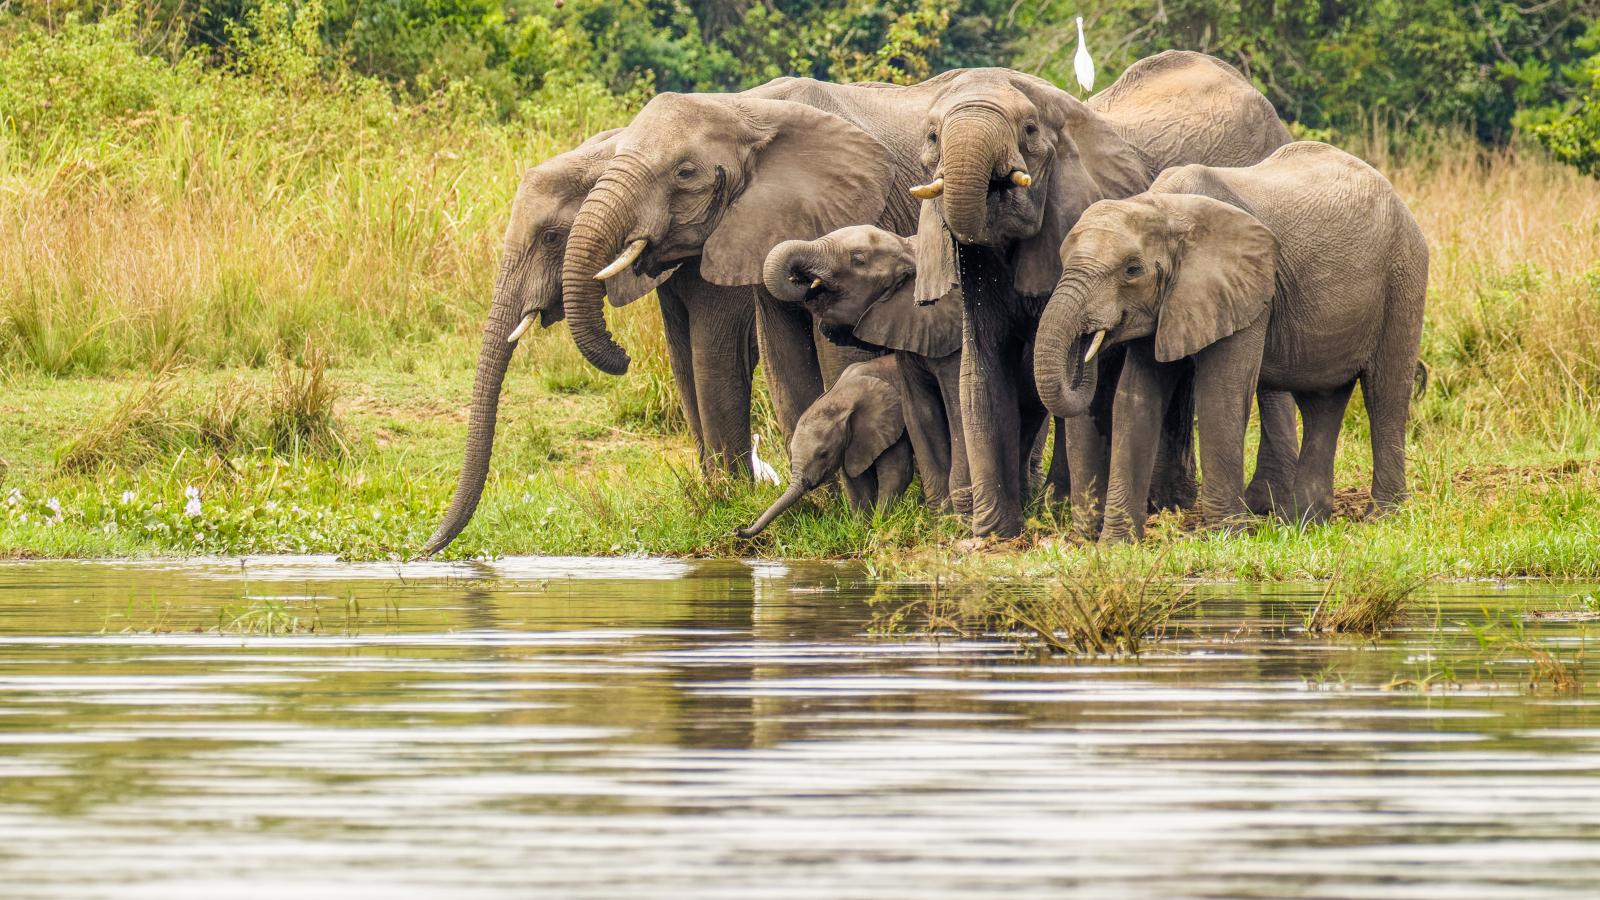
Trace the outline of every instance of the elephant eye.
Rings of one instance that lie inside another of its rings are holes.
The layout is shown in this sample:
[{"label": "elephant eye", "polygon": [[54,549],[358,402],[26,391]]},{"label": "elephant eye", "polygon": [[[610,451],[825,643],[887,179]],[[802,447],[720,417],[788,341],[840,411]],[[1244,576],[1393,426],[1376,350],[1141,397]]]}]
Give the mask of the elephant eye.
[{"label": "elephant eye", "polygon": [[1125,269],[1125,275],[1130,278],[1136,278],[1144,274],[1144,266],[1137,260],[1127,262]]},{"label": "elephant eye", "polygon": [[927,136],[929,143],[937,143],[938,139],[938,135],[936,131],[930,130]]},{"label": "elephant eye", "polygon": [[685,165],[678,168],[676,175],[681,180],[686,180],[693,177],[696,173],[696,169],[690,165]]},{"label": "elephant eye", "polygon": [[539,238],[540,242],[546,246],[553,246],[559,243],[561,239],[561,231],[556,228],[550,228],[543,231]]},{"label": "elephant eye", "polygon": [[1030,136],[1035,136],[1038,132],[1038,127],[1036,123],[1028,122],[1024,127],[1026,134]]}]

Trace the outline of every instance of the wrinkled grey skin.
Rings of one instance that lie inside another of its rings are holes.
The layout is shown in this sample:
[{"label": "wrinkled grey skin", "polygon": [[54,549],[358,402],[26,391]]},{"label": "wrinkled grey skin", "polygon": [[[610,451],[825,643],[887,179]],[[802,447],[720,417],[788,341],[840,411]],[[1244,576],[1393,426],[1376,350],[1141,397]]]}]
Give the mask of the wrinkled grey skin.
[{"label": "wrinkled grey skin", "polygon": [[935,509],[966,514],[971,508],[964,439],[959,419],[960,307],[956,302],[927,306],[914,303],[915,254],[911,241],[874,226],[860,225],[839,229],[813,241],[790,240],[776,246],[767,257],[764,275],[765,289],[779,301],[800,304],[819,322],[824,336],[845,345],[861,344],[890,351],[898,364],[902,410],[927,505]]},{"label": "wrinkled grey skin", "polygon": [[1364,162],[1324,143],[1300,142],[1282,148],[1257,165],[1243,168],[1177,167],[1162,174],[1148,192],[1129,199],[1096,203],[1086,212],[1061,247],[1062,272],[1037,332],[1036,375],[1041,383],[1059,379],[1054,391],[1081,409],[1089,386],[1078,363],[1085,335],[1106,329],[1106,344],[1127,342],[1130,350],[1115,393],[1110,483],[1102,541],[1140,537],[1144,504],[1156,431],[1172,387],[1185,371],[1194,372],[1203,473],[1201,508],[1208,523],[1228,525],[1244,516],[1243,443],[1250,398],[1258,387],[1291,392],[1304,420],[1304,441],[1292,482],[1272,487],[1278,513],[1302,521],[1323,521],[1331,512],[1333,465],[1337,438],[1351,391],[1359,381],[1371,423],[1374,513],[1389,509],[1405,497],[1404,438],[1418,353],[1427,282],[1428,249],[1416,222],[1388,181]]},{"label": "wrinkled grey skin", "polygon": [[790,442],[790,486],[751,526],[735,532],[745,539],[756,535],[811,490],[831,480],[841,469],[845,477],[848,497],[857,512],[869,515],[873,508],[886,508],[908,488],[913,474],[912,450],[907,436],[898,387],[898,366],[893,357],[885,356],[850,365],[799,419]]},{"label": "wrinkled grey skin", "polygon": [[[515,344],[507,339],[526,315],[539,327],[548,328],[565,317],[560,271],[569,231],[582,203],[613,154],[620,128],[594,135],[577,148],[529,168],[520,181],[504,237],[502,258],[477,363],[463,466],[448,510],[422,552],[431,556],[449,544],[469,522],[481,498],[492,453],[500,392]],[[756,359],[753,313],[747,294],[704,283],[691,265],[646,278],[627,271],[607,281],[604,288],[617,304],[627,303],[656,289],[666,329],[670,363],[686,419],[705,469],[725,468],[739,474],[748,472],[749,434],[749,385]]]},{"label": "wrinkled grey skin", "polygon": [[760,291],[762,265],[769,250],[785,238],[812,239],[849,224],[874,223],[900,235],[915,228],[916,206],[906,191],[921,175],[918,138],[929,101],[946,75],[920,85],[834,84],[787,77],[738,95],[664,93],[653,98],[618,137],[616,152],[576,216],[564,261],[563,286],[571,335],[583,356],[606,373],[622,374],[630,360],[605,327],[600,286],[592,278],[638,240],[645,244],[631,269],[646,277],[697,259],[701,277],[715,285],[739,289],[756,298],[760,353],[781,427],[789,436],[799,416],[848,362],[868,355],[816,341],[815,324],[803,307],[778,303]]},{"label": "wrinkled grey skin", "polygon": [[[1105,197],[1126,197],[1144,190],[1163,168],[1184,162],[1248,166],[1290,139],[1267,100],[1228,64],[1201,54],[1171,51],[1135,63],[1109,88],[1084,103],[1043,80],[1004,69],[969,70],[945,81],[924,122],[923,159],[928,179],[942,178],[943,195],[923,201],[918,232],[918,300],[935,303],[958,285],[965,308],[961,403],[972,479],[974,533],[1011,537],[1021,531],[1025,486],[1014,463],[1045,413],[1034,385],[1029,349],[1043,305],[1059,276],[1058,245],[1086,207]],[[1106,481],[1110,411],[1097,407],[1094,415],[1073,419],[1069,439],[1075,517],[1091,531]],[[1181,502],[1192,476],[1191,421],[1183,409],[1166,428],[1164,478],[1176,502]],[[1012,173],[1026,173],[1032,183],[1015,184]]]}]

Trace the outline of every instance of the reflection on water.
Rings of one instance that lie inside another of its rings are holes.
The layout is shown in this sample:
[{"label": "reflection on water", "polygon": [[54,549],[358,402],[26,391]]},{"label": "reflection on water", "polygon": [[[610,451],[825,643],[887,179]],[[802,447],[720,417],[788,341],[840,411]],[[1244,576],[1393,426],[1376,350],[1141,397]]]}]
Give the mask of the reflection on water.
[{"label": "reflection on water", "polygon": [[[621,560],[512,560],[493,564],[361,565],[281,558],[181,563],[0,565],[0,884],[6,897],[430,896],[755,897],[1140,895],[1145,896],[1591,896],[1600,879],[1600,709],[1595,695],[1526,691],[1526,658],[1482,649],[1461,621],[1482,622],[1483,609],[1549,605],[1571,588],[1451,587],[1432,597],[1413,628],[1379,644],[1305,637],[1292,627],[1305,594],[1220,588],[1153,653],[1134,663],[1052,661],[995,642],[876,639],[865,632],[873,586],[842,568]],[[1527,633],[1534,645],[1574,659],[1580,625],[1539,621]],[[1448,693],[1385,689],[1395,678],[1460,682]]]}]

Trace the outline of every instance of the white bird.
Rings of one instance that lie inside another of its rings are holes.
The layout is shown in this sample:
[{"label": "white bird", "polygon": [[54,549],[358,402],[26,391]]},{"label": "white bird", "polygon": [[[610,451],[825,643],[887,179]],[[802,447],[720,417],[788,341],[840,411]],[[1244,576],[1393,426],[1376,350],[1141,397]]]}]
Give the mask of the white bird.
[{"label": "white bird", "polygon": [[1074,60],[1075,73],[1079,84],[1085,92],[1092,92],[1095,78],[1095,66],[1086,46],[1083,27],[1083,20],[1081,16],[1076,18],[1078,37],[1078,45]]},{"label": "white bird", "polygon": [[750,452],[750,461],[752,472],[756,481],[769,483],[773,485],[781,485],[782,481],[776,470],[769,464],[757,455],[759,444],[759,434],[752,433],[751,438],[752,444]]}]

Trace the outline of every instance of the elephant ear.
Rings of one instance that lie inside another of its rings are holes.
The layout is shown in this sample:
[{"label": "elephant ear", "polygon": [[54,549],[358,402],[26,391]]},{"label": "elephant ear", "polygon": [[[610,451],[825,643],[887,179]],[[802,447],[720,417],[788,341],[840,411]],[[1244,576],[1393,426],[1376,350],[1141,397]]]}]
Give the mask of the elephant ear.
[{"label": "elephant ear", "polygon": [[612,305],[618,307],[624,306],[649,293],[676,273],[677,267],[675,266],[656,276],[635,275],[630,268],[605,282],[606,293]]},{"label": "elephant ear", "polygon": [[843,118],[803,104],[780,100],[741,98],[728,100],[754,132],[756,142],[746,166],[743,190],[729,205],[703,247],[700,273],[710,283],[732,286],[760,283],[764,261],[772,248],[786,239],[811,240],[848,225],[875,223],[882,215],[893,178],[889,151],[878,140]]},{"label": "elephant ear", "polygon": [[1041,228],[1034,236],[1018,243],[1012,255],[1014,289],[1023,296],[1037,296],[1052,291],[1060,275],[1060,244],[1086,208],[1101,199],[1120,199],[1146,190],[1156,173],[1138,150],[1118,134],[1109,121],[1066,92],[1038,78],[1018,73],[1013,79],[1014,86],[1026,95],[1041,115],[1041,125],[1052,135],[1055,151],[1050,170]]},{"label": "elephant ear", "polygon": [[848,442],[845,449],[844,469],[852,477],[858,477],[904,434],[905,425],[897,388],[879,379],[873,378],[877,382],[872,389],[863,392],[862,401],[851,412],[848,424]]},{"label": "elephant ear", "polygon": [[920,208],[918,230],[914,238],[916,257],[915,299],[917,303],[939,305],[937,301],[952,293],[960,284],[959,261],[955,242],[937,209],[934,201],[923,201]]},{"label": "elephant ear", "polygon": [[1159,313],[1155,338],[1155,358],[1164,363],[1184,358],[1254,323],[1269,307],[1275,292],[1277,244],[1273,233],[1251,214],[1212,198],[1195,195],[1165,195],[1156,202],[1165,209],[1179,247],[1171,283]]},{"label": "elephant ear", "polygon": [[962,308],[959,302],[940,302],[928,305],[917,304],[914,281],[909,280],[868,308],[852,329],[858,338],[866,342],[931,358],[941,358],[959,350],[962,342]]}]

